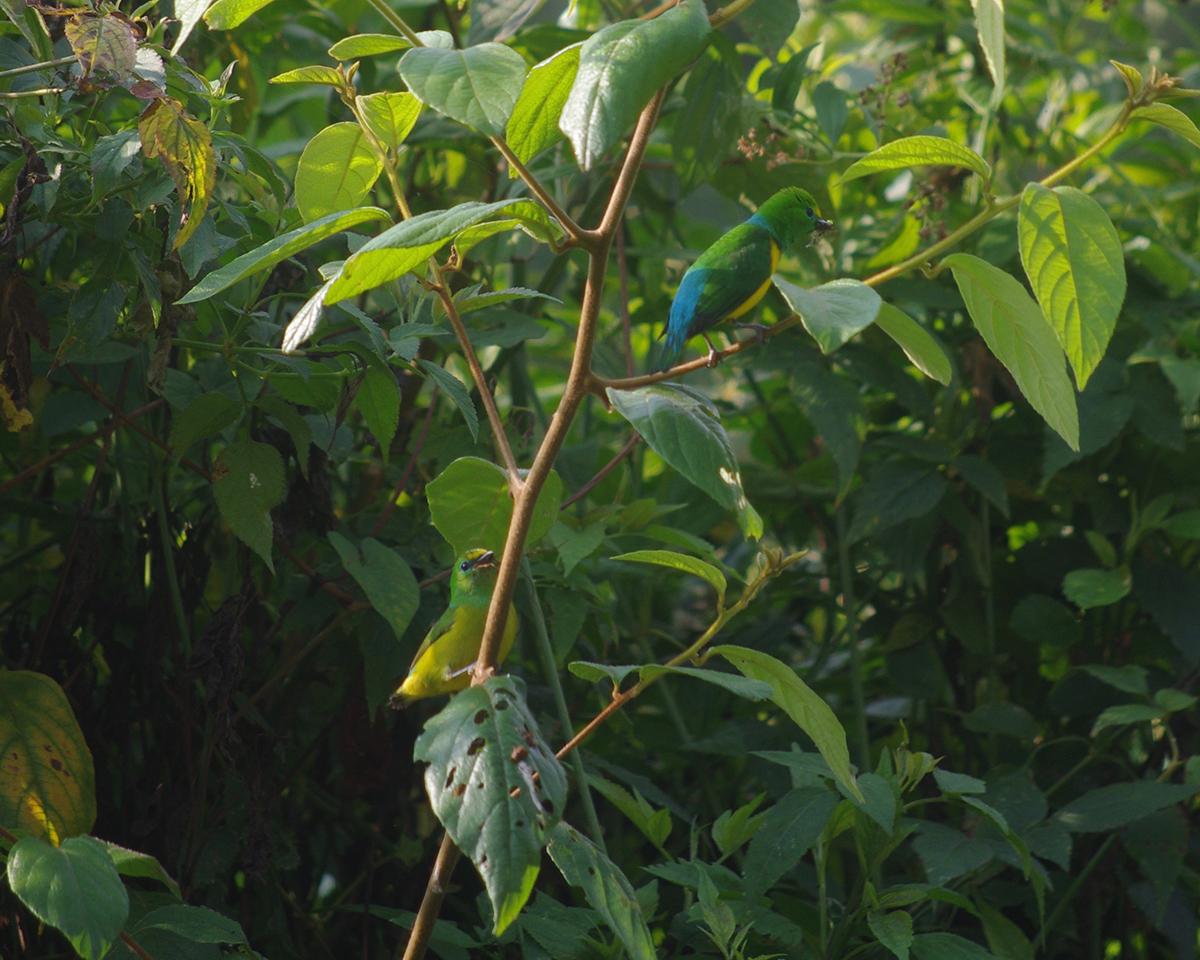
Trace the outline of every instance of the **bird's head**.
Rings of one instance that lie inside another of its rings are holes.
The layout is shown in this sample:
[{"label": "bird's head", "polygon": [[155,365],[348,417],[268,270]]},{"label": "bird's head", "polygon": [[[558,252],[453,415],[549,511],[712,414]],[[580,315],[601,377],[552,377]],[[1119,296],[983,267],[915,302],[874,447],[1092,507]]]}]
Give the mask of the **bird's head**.
[{"label": "bird's head", "polygon": [[786,187],[776,193],[760,206],[758,213],[769,222],[783,245],[788,246],[810,235],[825,233],[833,228],[833,222],[822,217],[816,201],[808,191],[798,187]]},{"label": "bird's head", "polygon": [[468,594],[483,594],[489,597],[496,582],[500,558],[492,551],[481,547],[467,550],[456,562],[453,570],[451,587],[453,595]]}]

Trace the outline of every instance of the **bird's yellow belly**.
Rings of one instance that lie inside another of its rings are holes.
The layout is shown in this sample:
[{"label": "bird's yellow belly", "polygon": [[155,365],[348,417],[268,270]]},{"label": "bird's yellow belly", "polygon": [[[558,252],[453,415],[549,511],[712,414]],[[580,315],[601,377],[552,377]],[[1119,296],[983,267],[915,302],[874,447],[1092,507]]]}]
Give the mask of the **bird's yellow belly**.
[{"label": "bird's yellow belly", "polygon": [[736,319],[746,314],[757,305],[771,287],[772,277],[781,255],[780,247],[772,240],[770,247],[771,265],[770,272],[767,278],[746,300],[727,315],[726,319]]},{"label": "bird's yellow belly", "polygon": [[[418,659],[397,691],[401,698],[414,699],[456,692],[470,686],[471,672],[468,668],[475,663],[486,617],[486,608],[461,608],[448,633],[437,639]],[[503,663],[513,646],[518,626],[518,615],[511,604],[498,652],[497,663]]]}]

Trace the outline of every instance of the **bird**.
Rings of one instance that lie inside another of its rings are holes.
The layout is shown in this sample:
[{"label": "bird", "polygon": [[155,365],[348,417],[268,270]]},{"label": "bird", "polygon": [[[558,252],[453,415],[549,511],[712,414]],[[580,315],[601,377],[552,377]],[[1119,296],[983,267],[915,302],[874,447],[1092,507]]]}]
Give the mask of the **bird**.
[{"label": "bird", "polygon": [[[499,563],[494,551],[475,547],[466,551],[457,561],[452,571],[449,606],[428,631],[417,651],[405,678],[388,701],[393,708],[402,709],[416,700],[456,692],[469,686],[482,638],[488,609],[497,579]],[[505,659],[513,646],[518,626],[518,617],[511,601],[497,657],[498,664]]]},{"label": "bird", "polygon": [[[708,365],[715,366],[719,358],[707,334],[708,329],[727,319],[736,319],[748,313],[766,294],[782,251],[806,237],[827,231],[833,227],[832,221],[823,218],[812,195],[799,187],[786,187],[773,194],[747,220],[728,231],[704,251],[685,273],[674,296],[664,332],[667,341],[658,365],[662,371],[678,363],[686,341],[697,335],[703,336],[709,348]],[[744,325],[756,327],[761,337],[764,328],[757,325]]]}]

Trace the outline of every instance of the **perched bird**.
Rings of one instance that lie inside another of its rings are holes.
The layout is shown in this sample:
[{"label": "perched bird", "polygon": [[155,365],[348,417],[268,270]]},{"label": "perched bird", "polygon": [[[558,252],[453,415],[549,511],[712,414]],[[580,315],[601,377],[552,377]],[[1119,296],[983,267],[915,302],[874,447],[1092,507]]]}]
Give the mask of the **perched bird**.
[{"label": "perched bird", "polygon": [[709,347],[709,365],[715,365],[718,356],[706,332],[720,322],[746,315],[766,294],[782,250],[815,233],[819,234],[832,228],[832,222],[821,218],[813,197],[802,188],[787,187],[770,196],[749,219],[728,231],[702,253],[684,275],[673,300],[665,330],[666,344],[658,368],[665,369],[678,362],[686,341],[701,334]]},{"label": "perched bird", "polygon": [[[467,687],[479,650],[488,609],[497,578],[499,561],[492,550],[470,549],[458,561],[452,571],[449,606],[429,630],[416,653],[407,675],[390,699],[390,706],[401,709],[417,699],[452,693]],[[519,619],[511,602],[496,662],[502,662],[512,649]]]}]

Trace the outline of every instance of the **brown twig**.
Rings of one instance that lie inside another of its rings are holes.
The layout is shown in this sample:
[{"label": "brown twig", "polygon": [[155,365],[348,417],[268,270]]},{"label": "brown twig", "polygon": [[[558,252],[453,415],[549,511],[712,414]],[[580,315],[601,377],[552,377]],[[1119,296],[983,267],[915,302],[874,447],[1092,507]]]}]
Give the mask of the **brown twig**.
[{"label": "brown twig", "polygon": [[565,509],[586,496],[633,451],[642,438],[636,432],[631,435],[618,453],[574,493],[562,503],[561,509]]},{"label": "brown twig", "polygon": [[122,942],[139,960],[154,960],[152,955],[126,932],[122,931],[119,935]]}]

